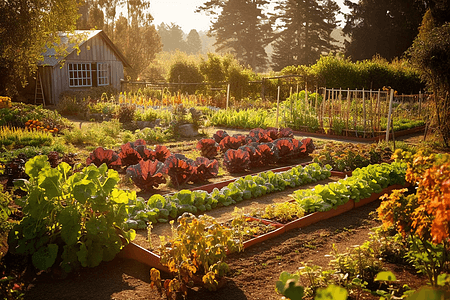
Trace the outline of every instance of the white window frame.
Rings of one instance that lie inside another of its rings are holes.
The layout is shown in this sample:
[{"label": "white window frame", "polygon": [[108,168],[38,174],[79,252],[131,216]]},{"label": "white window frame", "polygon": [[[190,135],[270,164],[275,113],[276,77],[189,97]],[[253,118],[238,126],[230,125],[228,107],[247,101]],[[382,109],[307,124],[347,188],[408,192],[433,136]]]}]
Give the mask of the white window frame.
[{"label": "white window frame", "polygon": [[69,87],[91,87],[92,85],[92,73],[91,64],[89,63],[68,63],[68,69]]},{"label": "white window frame", "polygon": [[103,62],[99,62],[98,64],[97,62],[97,85],[100,86],[105,86],[109,85],[109,67],[108,63]]}]

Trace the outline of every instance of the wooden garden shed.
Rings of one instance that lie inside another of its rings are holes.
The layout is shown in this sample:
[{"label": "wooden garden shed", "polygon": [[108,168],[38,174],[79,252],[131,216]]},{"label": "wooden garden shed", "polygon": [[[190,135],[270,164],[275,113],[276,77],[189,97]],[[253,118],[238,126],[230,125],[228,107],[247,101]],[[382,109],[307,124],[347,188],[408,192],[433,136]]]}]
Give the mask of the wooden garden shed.
[{"label": "wooden garden shed", "polygon": [[[106,86],[110,86],[120,90],[121,86],[121,82],[124,78],[124,67],[131,67],[123,55],[102,30],[77,30],[72,33],[59,33],[61,40],[61,45],[64,50],[62,54],[57,54],[56,50],[52,48],[43,53],[43,61],[38,62],[38,70],[36,78],[35,99],[35,103],[42,103],[45,105],[56,105],[59,100],[59,96],[62,92],[69,91],[81,91],[95,87]],[[62,51],[58,49],[58,53]]]}]

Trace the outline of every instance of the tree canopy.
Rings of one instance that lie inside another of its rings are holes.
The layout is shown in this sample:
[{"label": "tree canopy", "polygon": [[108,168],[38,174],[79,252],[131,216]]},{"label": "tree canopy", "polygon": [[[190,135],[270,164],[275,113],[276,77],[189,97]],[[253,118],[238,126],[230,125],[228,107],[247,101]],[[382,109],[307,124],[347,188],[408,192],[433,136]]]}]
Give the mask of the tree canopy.
[{"label": "tree canopy", "polygon": [[[93,27],[104,30],[114,43],[125,56],[130,63],[132,68],[126,70],[126,75],[133,79],[140,78],[158,52],[162,50],[161,38],[153,23],[153,17],[147,12],[150,5],[150,0],[129,0],[125,1],[113,0],[103,0],[99,1],[89,0],[85,0],[84,4],[80,8],[81,17],[77,24],[77,29],[89,29]],[[126,17],[122,13],[117,17],[117,8],[121,6],[126,8]]]},{"label": "tree canopy", "polygon": [[0,2],[0,75],[0,95],[15,96],[20,85],[25,85],[29,76],[37,69],[37,62],[41,59],[46,45],[51,46],[58,43],[57,31],[70,31],[75,29],[75,25],[78,15],[78,5],[77,1],[67,0],[50,0],[46,1],[32,0],[5,0]]},{"label": "tree canopy", "polygon": [[418,27],[419,27],[426,8],[425,2],[420,0],[361,0],[357,3],[347,0],[343,3],[350,8],[351,12],[346,15],[346,23],[343,30],[352,40],[345,42],[345,54],[351,57],[353,61],[360,60],[369,59],[377,54],[386,59],[391,60],[402,55],[409,47],[418,33]]},{"label": "tree canopy", "polygon": [[216,38],[215,46],[217,51],[229,52],[234,54],[235,56],[242,64],[250,66],[254,70],[264,70],[268,62],[268,57],[265,48],[272,40],[272,28],[267,17],[263,12],[263,7],[269,3],[269,1],[263,0],[229,0],[225,1],[213,0],[205,3],[197,9],[197,12],[205,12],[212,16],[216,16],[208,33]]},{"label": "tree canopy", "polygon": [[427,1],[428,10],[425,14],[418,35],[409,49],[407,53],[410,61],[420,73],[423,80],[434,94],[434,114],[431,121],[438,131],[446,147],[450,146],[450,43],[450,6],[447,1],[437,0]]},{"label": "tree canopy", "polygon": [[278,24],[277,29],[278,29],[277,38],[274,44],[274,53],[272,59],[273,65],[273,69],[277,71],[289,65],[309,65],[315,63],[321,55],[329,52],[338,48],[334,43],[338,41],[331,37],[331,33],[337,26],[336,15],[340,7],[333,1],[329,0],[325,1],[293,0],[281,0],[275,8],[275,12],[272,18],[274,24]]}]

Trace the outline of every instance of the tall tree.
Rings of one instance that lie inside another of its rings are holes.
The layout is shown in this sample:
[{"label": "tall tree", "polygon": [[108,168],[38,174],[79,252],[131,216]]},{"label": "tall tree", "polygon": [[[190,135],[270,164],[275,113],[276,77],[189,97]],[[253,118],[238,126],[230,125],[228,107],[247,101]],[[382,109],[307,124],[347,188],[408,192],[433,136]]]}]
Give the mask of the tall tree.
[{"label": "tall tree", "polygon": [[336,14],[338,10],[338,6],[334,1],[328,0],[323,1],[311,0],[283,0],[278,2],[275,8],[275,13],[272,18],[277,25],[278,32],[276,40],[274,44],[274,53],[272,57],[273,69],[278,71],[287,66],[292,65],[307,65],[312,64],[319,58],[321,54],[325,54],[337,48],[335,45],[336,40],[331,37],[331,33],[337,26]]},{"label": "tall tree", "polygon": [[441,0],[429,0],[427,4],[428,9],[423,18],[419,33],[412,45],[407,51],[410,61],[417,69],[420,73],[423,80],[429,89],[435,95],[432,99],[434,102],[433,108],[435,113],[429,116],[429,121],[433,127],[437,129],[443,142],[446,147],[450,147],[450,42],[450,2]]},{"label": "tall tree", "polygon": [[186,50],[186,44],[184,40],[184,33],[181,28],[181,27],[173,23],[169,25],[165,24],[166,23],[161,23],[158,27],[158,34],[160,35],[163,46],[163,50],[168,52],[177,50],[184,51]]},{"label": "tall tree", "polygon": [[161,40],[154,25],[151,24],[151,21],[141,22],[137,19],[127,19],[121,15],[115,24],[115,38],[113,41],[118,47],[129,61],[132,67],[131,69],[126,70],[126,74],[132,78],[130,79],[138,79],[142,73],[154,59],[157,53],[162,50]]},{"label": "tall tree", "polygon": [[[88,29],[95,28],[104,30],[111,39],[125,56],[133,68],[126,70],[126,75],[134,79],[138,79],[154,58],[157,52],[161,51],[162,47],[160,38],[154,25],[152,23],[154,18],[147,12],[151,1],[147,0],[84,0],[83,4],[80,8],[81,18],[77,25],[79,29]],[[126,16],[121,13],[117,18],[116,13],[118,8],[124,9]]]},{"label": "tall tree", "polygon": [[189,54],[196,54],[201,52],[202,50],[202,43],[198,32],[194,29],[192,29],[189,33],[186,39],[186,49]]},{"label": "tall tree", "polygon": [[418,32],[419,27],[426,8],[426,1],[418,0],[361,0],[357,3],[345,0],[344,4],[350,8],[351,12],[346,15],[346,23],[343,30],[345,34],[349,36],[351,40],[345,42],[345,54],[355,60],[369,59],[378,54],[386,59],[391,60],[402,55],[412,43]]},{"label": "tall tree", "polygon": [[198,7],[196,12],[205,12],[216,17],[212,22],[209,34],[217,39],[215,45],[217,51],[232,52],[242,64],[250,66],[254,70],[264,70],[268,61],[267,54],[264,48],[271,42],[272,36],[272,29],[269,20],[262,10],[269,2],[265,0],[229,0],[225,1],[217,0],[211,0]]},{"label": "tall tree", "polygon": [[58,39],[56,32],[62,30],[74,30],[78,14],[77,1],[69,0],[50,0],[46,1],[34,0],[2,0],[0,6],[0,95],[5,95],[12,96],[16,95],[20,84],[25,85],[28,77],[31,74],[37,69],[37,63],[42,57],[46,45],[53,46],[49,38],[53,38],[53,41],[57,43]]}]

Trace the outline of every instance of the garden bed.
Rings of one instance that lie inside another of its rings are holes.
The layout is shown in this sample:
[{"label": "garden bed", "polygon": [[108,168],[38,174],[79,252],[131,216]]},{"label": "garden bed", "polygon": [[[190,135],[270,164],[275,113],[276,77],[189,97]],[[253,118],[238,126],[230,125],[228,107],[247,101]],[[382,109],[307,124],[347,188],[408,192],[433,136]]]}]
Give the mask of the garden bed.
[{"label": "garden bed", "polygon": [[[384,140],[386,138],[386,134],[384,134],[372,137],[361,137],[344,135],[340,135],[321,133],[317,133],[301,131],[294,131],[295,136],[304,136],[320,138],[328,138],[332,139],[349,141],[364,142],[376,142]],[[394,133],[394,137],[391,132],[389,135],[389,139],[396,138],[403,136],[410,135],[410,134],[424,132],[425,128],[425,125],[420,126],[404,130],[396,131]]]},{"label": "garden bed", "polygon": [[[372,194],[369,198],[363,199],[357,202],[350,200],[346,203],[328,211],[312,213],[300,218],[287,223],[288,224],[281,224],[274,221],[270,224],[271,220],[265,220],[261,222],[273,227],[271,231],[258,235],[253,238],[244,240],[244,249],[248,248],[254,245],[259,244],[283,234],[288,231],[305,227],[337,216],[375,201],[379,199],[379,197],[387,193],[388,194],[393,190],[405,187],[401,185],[393,185],[386,188],[381,192]],[[144,263],[152,267],[158,268],[163,271],[167,270],[165,267],[161,266],[158,259],[158,255],[141,246],[132,243],[128,246],[127,245],[121,256],[127,258],[134,259]],[[249,217],[248,221],[262,221],[257,218]],[[267,195],[268,196],[277,197],[278,193]],[[139,242],[143,242],[141,238]],[[126,248],[129,246],[130,250]]]},{"label": "garden bed", "polygon": [[[324,268],[328,266],[333,245],[341,252],[355,245],[360,245],[368,239],[372,227],[380,224],[371,217],[373,211],[378,207],[380,202],[376,201],[335,217],[312,225],[305,228],[290,231],[273,239],[266,240],[257,247],[251,247],[241,253],[232,253],[227,259],[232,273],[228,276],[226,285],[218,292],[213,293],[202,289],[193,289],[188,291],[188,300],[212,299],[223,300],[234,299],[241,300],[248,299],[253,300],[260,299],[277,300],[281,297],[275,290],[275,282],[282,271],[294,272],[300,267],[302,262],[311,262]],[[51,273],[43,273],[30,279],[30,283],[26,286],[28,290],[26,299],[65,299],[69,300],[82,299],[114,299],[118,300],[133,299],[147,299],[154,300],[161,299],[157,292],[150,287],[150,267],[138,261],[118,257],[110,262],[106,262],[95,268],[86,268],[71,274],[66,278],[60,278]],[[426,279],[418,274],[413,269],[386,263],[386,267],[394,271],[399,281],[408,285],[412,288],[416,288],[426,283]],[[365,295],[364,299],[378,300],[379,297]]]}]

